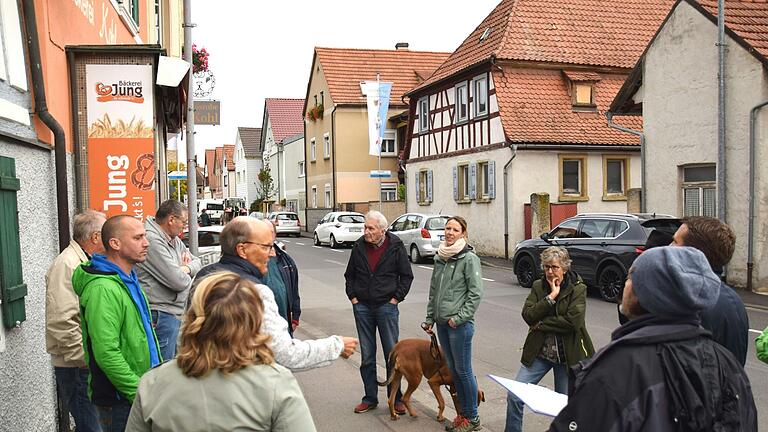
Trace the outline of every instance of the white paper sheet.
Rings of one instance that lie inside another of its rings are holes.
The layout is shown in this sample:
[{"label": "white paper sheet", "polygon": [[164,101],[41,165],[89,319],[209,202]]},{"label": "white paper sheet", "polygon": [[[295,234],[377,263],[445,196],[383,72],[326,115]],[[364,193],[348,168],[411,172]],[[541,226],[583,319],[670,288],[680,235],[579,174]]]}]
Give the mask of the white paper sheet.
[{"label": "white paper sheet", "polygon": [[554,417],[567,405],[568,399],[567,395],[561,394],[544,387],[535,384],[523,383],[513,380],[489,374],[488,376],[518,397],[534,412]]}]

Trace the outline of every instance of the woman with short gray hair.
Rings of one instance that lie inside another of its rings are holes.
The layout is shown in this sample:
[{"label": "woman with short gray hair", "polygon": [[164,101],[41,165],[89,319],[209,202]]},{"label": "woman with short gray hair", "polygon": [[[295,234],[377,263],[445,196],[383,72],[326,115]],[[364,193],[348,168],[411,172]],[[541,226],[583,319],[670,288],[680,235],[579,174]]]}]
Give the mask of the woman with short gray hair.
[{"label": "woman with short gray hair", "polygon": [[[571,271],[571,259],[567,250],[563,247],[553,246],[547,248],[541,253],[540,260],[544,274],[542,278],[534,282],[532,289],[524,304],[522,316],[530,328],[524,344],[520,367],[515,381],[538,384],[551,368],[554,372],[555,389],[558,393],[567,394],[568,388],[568,368],[578,362],[593,355],[594,349],[591,339],[586,329],[585,320],[586,296],[587,288],[580,276]],[[523,402],[512,393],[507,394],[507,414],[505,432],[518,432],[522,430]]]}]

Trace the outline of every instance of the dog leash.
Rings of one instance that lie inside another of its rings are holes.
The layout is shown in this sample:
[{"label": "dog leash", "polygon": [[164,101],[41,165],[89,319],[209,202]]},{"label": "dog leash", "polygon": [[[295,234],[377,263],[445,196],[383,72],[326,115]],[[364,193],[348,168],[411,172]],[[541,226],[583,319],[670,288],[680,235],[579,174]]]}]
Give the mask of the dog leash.
[{"label": "dog leash", "polygon": [[[429,335],[431,340],[430,345],[430,353],[434,360],[437,367],[437,372],[440,376],[441,381],[444,383],[447,383],[441,372],[441,368],[443,360],[443,358],[440,353],[438,342],[435,333],[430,328],[430,326],[425,322],[421,322],[421,328]],[[447,384],[443,384],[444,387],[449,394],[453,397],[457,396],[457,392],[452,392]]]}]

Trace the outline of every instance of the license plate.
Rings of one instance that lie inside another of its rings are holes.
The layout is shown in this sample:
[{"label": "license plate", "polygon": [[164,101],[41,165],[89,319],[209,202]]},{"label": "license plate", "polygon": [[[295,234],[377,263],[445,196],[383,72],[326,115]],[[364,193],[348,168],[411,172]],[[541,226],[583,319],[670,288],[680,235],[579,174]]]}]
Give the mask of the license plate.
[{"label": "license plate", "polygon": [[282,226],[296,226],[296,222],[294,221],[283,221],[279,224]]},{"label": "license plate", "polygon": [[445,237],[444,235],[440,235],[438,236],[440,241],[444,241]]},{"label": "license plate", "polygon": [[209,252],[204,254],[199,257],[203,266],[211,264],[217,262],[219,258],[219,253],[217,252]]}]

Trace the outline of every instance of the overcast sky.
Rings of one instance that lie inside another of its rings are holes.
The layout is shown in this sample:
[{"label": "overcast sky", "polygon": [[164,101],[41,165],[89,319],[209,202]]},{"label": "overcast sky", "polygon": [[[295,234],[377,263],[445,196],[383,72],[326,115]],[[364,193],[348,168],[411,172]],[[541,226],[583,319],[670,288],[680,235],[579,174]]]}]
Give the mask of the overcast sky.
[{"label": "overcast sky", "polygon": [[[217,83],[210,99],[221,100],[221,126],[196,126],[195,141],[199,163],[203,163],[204,149],[234,143],[237,127],[261,127],[264,99],[270,97],[305,98],[314,46],[348,48],[393,49],[396,42],[409,42],[409,50],[453,52],[501,0],[392,0],[388,1],[350,0],[276,0],[263,1],[249,0],[192,0],[192,19],[195,24],[192,40],[199,47],[205,47],[210,54],[209,65]],[[185,145],[182,140],[180,154],[183,158]]]}]

